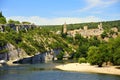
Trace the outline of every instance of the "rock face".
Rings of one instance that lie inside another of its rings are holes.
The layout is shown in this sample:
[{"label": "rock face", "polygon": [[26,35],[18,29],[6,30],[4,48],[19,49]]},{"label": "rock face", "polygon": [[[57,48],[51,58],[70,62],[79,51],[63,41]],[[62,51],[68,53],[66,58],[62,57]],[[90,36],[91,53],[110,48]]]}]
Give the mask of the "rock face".
[{"label": "rock face", "polygon": [[15,62],[13,63],[19,63],[23,64],[30,63],[38,63],[50,61],[55,60],[56,56],[60,53],[61,49],[55,49],[47,52],[41,53],[40,52],[36,53],[37,54],[33,56],[29,56],[29,58],[27,54],[23,49],[17,48],[11,44],[9,43],[3,48],[5,48],[9,51],[8,52],[0,54],[0,60],[6,60],[4,61],[14,60]]},{"label": "rock face", "polygon": [[49,61],[53,61],[55,59],[53,58],[57,58],[55,57],[60,53],[61,49],[55,49],[53,50],[48,52],[42,53],[38,53],[35,55],[31,57],[25,58],[19,60],[14,62],[15,63],[28,64],[28,63],[32,64],[45,62]]},{"label": "rock face", "polygon": [[21,31],[19,30],[23,30],[27,31],[29,29],[33,29],[38,26],[34,25],[35,24],[0,24],[0,32],[4,32],[6,27],[8,27],[16,31],[17,32]]},{"label": "rock face", "polygon": [[10,60],[17,60],[22,58],[26,58],[24,57],[28,56],[24,50],[19,48],[16,49],[15,46],[11,45],[13,44],[8,43],[5,47],[8,51],[8,52],[0,54],[0,60],[7,60],[5,61]]}]

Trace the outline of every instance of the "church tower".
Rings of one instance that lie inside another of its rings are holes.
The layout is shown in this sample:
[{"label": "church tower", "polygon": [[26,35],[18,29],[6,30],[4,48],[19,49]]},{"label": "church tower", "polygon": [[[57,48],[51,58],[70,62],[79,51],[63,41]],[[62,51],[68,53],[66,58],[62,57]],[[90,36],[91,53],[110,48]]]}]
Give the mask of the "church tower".
[{"label": "church tower", "polygon": [[63,28],[63,32],[64,34],[67,33],[67,28],[66,23],[65,21]]},{"label": "church tower", "polygon": [[98,26],[98,27],[101,31],[103,28],[102,29],[102,24],[101,22]]}]

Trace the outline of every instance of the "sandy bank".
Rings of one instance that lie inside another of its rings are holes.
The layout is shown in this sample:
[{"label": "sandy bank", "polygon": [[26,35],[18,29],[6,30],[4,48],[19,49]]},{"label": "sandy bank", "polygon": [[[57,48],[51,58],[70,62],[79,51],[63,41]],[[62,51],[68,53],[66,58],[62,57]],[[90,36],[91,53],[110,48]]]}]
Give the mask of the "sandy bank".
[{"label": "sandy bank", "polygon": [[[105,67],[101,67],[101,68],[94,66],[88,65],[90,64],[86,64],[72,63],[68,63],[70,64],[65,64],[57,66],[55,67],[62,70],[71,71],[85,72],[101,73],[108,74],[120,75],[120,69],[116,69],[115,66]],[[120,67],[120,66],[119,65],[119,67]]]}]

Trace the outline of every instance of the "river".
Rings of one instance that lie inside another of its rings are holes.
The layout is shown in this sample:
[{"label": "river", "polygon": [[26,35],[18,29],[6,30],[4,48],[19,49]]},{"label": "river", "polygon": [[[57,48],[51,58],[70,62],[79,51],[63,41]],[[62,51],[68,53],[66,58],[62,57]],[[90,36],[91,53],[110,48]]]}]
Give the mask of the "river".
[{"label": "river", "polygon": [[29,64],[25,65],[13,66],[10,67],[6,66],[2,68],[0,68],[0,80],[120,80],[120,76],[112,75],[102,74],[90,73],[78,72],[74,72],[64,71],[58,70],[53,67],[56,65],[60,65],[56,63],[42,63],[40,64]]}]

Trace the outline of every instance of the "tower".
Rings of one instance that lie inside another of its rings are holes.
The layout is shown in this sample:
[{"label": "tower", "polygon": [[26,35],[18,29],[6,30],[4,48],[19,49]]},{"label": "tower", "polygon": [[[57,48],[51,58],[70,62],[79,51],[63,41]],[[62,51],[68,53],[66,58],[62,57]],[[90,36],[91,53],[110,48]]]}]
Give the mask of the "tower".
[{"label": "tower", "polygon": [[16,25],[16,30],[17,34],[19,31],[19,27],[20,26]]},{"label": "tower", "polygon": [[67,28],[66,23],[65,21],[63,28],[63,32],[64,34],[67,33]]},{"label": "tower", "polygon": [[101,31],[102,27],[102,23],[101,22],[98,26],[98,27]]},{"label": "tower", "polygon": [[88,26],[84,26],[84,30],[88,30]]}]

